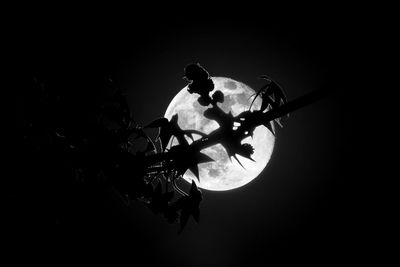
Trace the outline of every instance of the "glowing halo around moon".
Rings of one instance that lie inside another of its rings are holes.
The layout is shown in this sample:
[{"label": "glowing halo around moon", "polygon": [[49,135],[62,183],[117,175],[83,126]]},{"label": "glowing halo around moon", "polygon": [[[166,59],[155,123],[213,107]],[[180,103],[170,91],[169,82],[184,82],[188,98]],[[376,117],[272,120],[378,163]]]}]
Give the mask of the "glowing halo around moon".
[{"label": "glowing halo around moon", "polygon": [[[216,161],[213,162],[198,164],[199,170],[200,184],[196,177],[188,170],[183,177],[189,184],[193,179],[199,187],[204,189],[216,191],[222,191],[234,189],[245,185],[257,177],[265,168],[271,157],[275,141],[274,135],[264,126],[260,126],[255,129],[253,138],[249,137],[243,140],[242,143],[250,143],[254,148],[254,153],[252,156],[255,162],[237,155],[238,158],[245,168],[244,170],[234,158],[230,159],[222,145],[219,144],[202,150],[202,152],[206,154]],[[204,117],[203,113],[207,108],[200,105],[197,101],[198,95],[189,93],[186,86],[176,95],[170,103],[164,116],[169,119],[175,114],[178,114],[178,124],[183,129],[195,129],[207,134],[219,127],[217,123]],[[225,99],[223,103],[218,104],[227,114],[230,110],[234,116],[248,109],[252,100],[252,95],[256,92],[248,86],[242,83],[229,78],[221,77],[212,77],[215,87],[213,92],[219,90],[223,92]],[[261,105],[261,100],[257,99],[253,105],[254,109],[259,109]],[[195,136],[198,140],[201,136]],[[174,140],[173,145],[178,144]]]}]

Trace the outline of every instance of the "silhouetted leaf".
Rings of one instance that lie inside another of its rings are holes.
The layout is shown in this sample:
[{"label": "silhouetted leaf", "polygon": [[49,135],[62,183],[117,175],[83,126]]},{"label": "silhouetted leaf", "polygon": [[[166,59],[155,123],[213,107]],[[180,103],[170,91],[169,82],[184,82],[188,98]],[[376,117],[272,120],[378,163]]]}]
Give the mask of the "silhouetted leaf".
[{"label": "silhouetted leaf", "polygon": [[199,179],[198,173],[198,169],[197,165],[201,163],[209,162],[214,160],[208,156],[198,151],[194,150],[191,146],[187,145],[178,145],[180,146],[175,146],[171,148],[169,152],[171,153],[172,159],[172,164],[173,168],[177,171],[177,176],[183,175],[188,169],[192,171],[195,176]]},{"label": "silhouetted leaf", "polygon": [[267,121],[269,122],[265,122],[263,125],[274,135],[275,135],[275,128],[273,124],[273,121]]},{"label": "silhouetted leaf", "polygon": [[199,181],[200,181],[199,176],[199,170],[197,165],[193,165],[189,167],[189,169],[195,176],[198,180]]},{"label": "silhouetted leaf", "polygon": [[215,161],[214,159],[213,159],[207,155],[203,153],[199,152],[196,154],[195,155],[196,159],[198,164],[203,163]]},{"label": "silhouetted leaf", "polygon": [[[235,151],[236,153],[237,154],[250,160],[254,161],[255,160],[251,158],[251,156],[254,152],[254,149],[250,144],[246,143],[245,143],[240,146],[240,149],[239,149]],[[234,158],[238,161],[240,165],[244,168],[242,164],[240,162],[234,154]]]},{"label": "silhouetted leaf", "polygon": [[193,209],[192,214],[193,217],[196,222],[198,223],[200,218],[200,210],[198,206],[197,208]]},{"label": "silhouetted leaf", "polygon": [[144,152],[146,153],[149,152],[153,152],[157,149],[156,148],[154,144],[151,139],[148,139],[147,146]]},{"label": "silhouetted leaf", "polygon": [[200,214],[199,205],[202,199],[202,195],[201,191],[197,188],[197,186],[193,180],[192,183],[189,193],[189,195],[184,197],[180,200],[180,205],[178,205],[182,208],[180,216],[180,232],[182,231],[187,223],[188,219],[192,215],[197,223],[199,220]]},{"label": "silhouetted leaf", "polygon": [[166,209],[164,213],[164,217],[166,218],[169,223],[173,223],[176,222],[179,216],[178,212],[177,211],[176,206],[172,205]]},{"label": "silhouetted leaf", "polygon": [[162,187],[161,182],[159,182],[156,187],[154,191],[149,205],[152,210],[156,213],[162,212],[166,212],[168,207],[169,202],[174,196],[174,191],[163,193],[162,192]]},{"label": "silhouetted leaf", "polygon": [[168,123],[168,119],[163,117],[161,118],[159,118],[153,121],[144,127],[147,128],[152,128],[165,127]]},{"label": "silhouetted leaf", "polygon": [[181,212],[180,217],[180,231],[178,232],[182,232],[187,223],[188,220],[190,216],[189,210],[185,209],[184,208]]}]

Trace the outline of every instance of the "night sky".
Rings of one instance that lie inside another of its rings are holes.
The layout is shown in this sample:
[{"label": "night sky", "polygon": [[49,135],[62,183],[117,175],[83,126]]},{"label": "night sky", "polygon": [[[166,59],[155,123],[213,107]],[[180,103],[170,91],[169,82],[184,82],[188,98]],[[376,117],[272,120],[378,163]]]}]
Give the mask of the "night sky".
[{"label": "night sky", "polygon": [[[86,14],[60,16],[56,14],[48,17],[22,23],[22,31],[18,33],[22,72],[18,72],[21,89],[35,75],[41,77],[49,87],[64,92],[71,98],[71,123],[107,96],[103,83],[109,75],[116,77],[128,99],[135,121],[145,124],[163,115],[170,101],[187,83],[182,79],[184,66],[197,61],[213,76],[231,77],[256,89],[263,83],[257,78],[265,73],[284,87],[288,101],[317,89],[332,90],[327,98],[292,113],[284,128],[278,130],[274,152],[268,166],[258,178],[241,188],[224,192],[204,191],[199,225],[191,217],[183,232],[178,234],[179,224],[168,224],[162,216],[154,214],[140,202],[134,202],[128,208],[110,187],[82,185],[53,170],[35,154],[20,147],[16,160],[18,169],[7,190],[7,206],[5,220],[9,223],[10,245],[16,259],[37,260],[58,264],[66,261],[77,262],[84,260],[88,262],[116,261],[123,260],[128,266],[157,263],[169,266],[248,266],[252,264],[268,264],[271,260],[298,262],[341,262],[349,258],[354,260],[363,254],[363,245],[368,238],[364,236],[365,227],[360,222],[359,176],[357,170],[354,124],[354,108],[350,105],[358,90],[350,86],[355,73],[354,66],[359,56],[354,43],[358,30],[345,14],[338,14],[325,9],[308,13],[276,11],[252,7],[239,11],[240,7],[234,10],[206,9],[196,12],[193,7],[187,12],[151,12],[151,9],[135,10],[131,17],[122,16],[111,22],[103,15],[101,20],[86,18]],[[21,123],[21,114],[30,98],[17,94],[17,132]]]}]

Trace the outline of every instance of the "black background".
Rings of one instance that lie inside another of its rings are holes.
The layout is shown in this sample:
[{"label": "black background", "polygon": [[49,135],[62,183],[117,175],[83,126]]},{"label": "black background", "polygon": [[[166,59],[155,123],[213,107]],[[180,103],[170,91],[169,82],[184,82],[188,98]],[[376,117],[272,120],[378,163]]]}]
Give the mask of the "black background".
[{"label": "black background", "polygon": [[[173,96],[187,84],[182,78],[184,65],[198,61],[214,76],[231,77],[256,89],[262,85],[257,77],[265,73],[282,85],[290,100],[313,90],[333,88],[329,97],[293,113],[284,128],[278,131],[276,145],[269,165],[258,178],[242,188],[224,192],[203,191],[204,197],[199,225],[191,219],[182,234],[177,235],[179,225],[171,225],[137,201],[128,208],[111,188],[83,185],[50,171],[48,166],[32,153],[20,151],[16,159],[18,169],[7,189],[7,206],[5,219],[9,224],[10,247],[16,260],[41,261],[58,264],[65,261],[80,262],[84,260],[97,262],[125,260],[132,265],[142,263],[181,266],[199,266],[204,265],[233,266],[267,263],[273,260],[298,262],[302,261],[331,262],[369,260],[372,235],[364,213],[369,204],[364,198],[365,168],[360,172],[359,144],[366,138],[356,134],[355,129],[362,121],[356,119],[362,105],[354,105],[354,101],[361,101],[359,80],[363,73],[359,67],[364,54],[360,38],[366,27],[354,13],[327,7],[314,10],[309,7],[291,10],[267,6],[238,6],[229,9],[203,4],[201,8],[184,6],[171,12],[164,8],[136,7],[128,14],[111,12],[92,16],[96,11],[71,13],[58,10],[44,16],[40,12],[19,23],[22,29],[17,31],[18,81],[28,81],[35,75],[42,77],[49,87],[64,92],[71,100],[71,120],[81,117],[106,96],[104,83],[109,75],[116,76],[126,94],[135,120],[143,124],[163,115]],[[28,99],[17,92],[17,131]]]}]

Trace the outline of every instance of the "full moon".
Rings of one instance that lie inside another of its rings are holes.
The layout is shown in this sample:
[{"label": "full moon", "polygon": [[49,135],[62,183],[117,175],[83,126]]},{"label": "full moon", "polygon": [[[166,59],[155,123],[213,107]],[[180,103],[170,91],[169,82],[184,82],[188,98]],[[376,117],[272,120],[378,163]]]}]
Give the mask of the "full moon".
[{"label": "full moon", "polygon": [[[273,149],[275,141],[274,135],[264,126],[260,126],[255,129],[253,137],[248,137],[241,142],[253,145],[254,153],[252,156],[254,162],[246,158],[236,155],[244,168],[233,158],[229,158],[223,146],[219,144],[203,149],[201,152],[211,157],[215,161],[213,162],[198,164],[200,183],[197,179],[189,170],[182,176],[186,181],[191,183],[193,179],[199,187],[204,189],[216,191],[222,191],[234,189],[245,185],[257,177],[263,171],[270,159]],[[169,105],[164,116],[170,120],[174,114],[178,114],[178,125],[184,130],[193,129],[198,130],[206,134],[208,134],[219,127],[217,122],[208,119],[203,116],[203,112],[208,108],[200,105],[197,100],[200,95],[188,93],[186,86],[175,96]],[[235,116],[249,108],[255,91],[248,86],[240,82],[229,78],[221,77],[212,77],[215,86],[210,95],[217,90],[223,91],[224,97],[224,102],[217,105],[226,113],[230,112]],[[253,105],[252,109],[259,109],[261,105],[261,100],[257,99]],[[175,140],[172,145],[178,144]],[[200,135],[194,137],[199,139]]]}]

